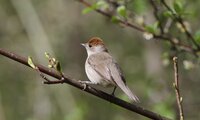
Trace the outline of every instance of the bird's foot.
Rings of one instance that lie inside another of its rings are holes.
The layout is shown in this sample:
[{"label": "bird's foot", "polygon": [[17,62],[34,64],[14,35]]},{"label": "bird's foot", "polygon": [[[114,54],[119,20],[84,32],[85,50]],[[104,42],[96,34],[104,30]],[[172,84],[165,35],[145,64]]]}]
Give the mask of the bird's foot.
[{"label": "bird's foot", "polygon": [[87,82],[89,81],[83,81],[79,80],[78,82],[82,84],[83,85],[83,89],[81,90],[85,90],[87,87]]}]

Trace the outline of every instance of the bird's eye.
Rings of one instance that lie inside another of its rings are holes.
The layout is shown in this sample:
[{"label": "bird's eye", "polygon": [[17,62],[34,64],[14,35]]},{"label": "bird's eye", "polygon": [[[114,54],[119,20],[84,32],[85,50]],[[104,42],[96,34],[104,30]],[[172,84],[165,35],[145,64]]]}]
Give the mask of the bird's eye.
[{"label": "bird's eye", "polygon": [[90,49],[92,46],[93,45],[89,45]]}]

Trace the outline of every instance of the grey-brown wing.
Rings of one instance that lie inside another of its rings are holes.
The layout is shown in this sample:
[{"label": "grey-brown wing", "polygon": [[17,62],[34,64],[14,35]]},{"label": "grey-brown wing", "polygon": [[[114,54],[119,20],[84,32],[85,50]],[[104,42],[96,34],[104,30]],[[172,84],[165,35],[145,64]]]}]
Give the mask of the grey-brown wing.
[{"label": "grey-brown wing", "polygon": [[105,53],[100,53],[98,54],[92,55],[88,58],[88,62],[91,67],[105,80],[109,80],[109,81],[113,82],[111,81],[112,79],[112,78],[110,74],[109,67],[108,69],[108,65],[111,61],[111,57],[112,58],[109,54]]}]

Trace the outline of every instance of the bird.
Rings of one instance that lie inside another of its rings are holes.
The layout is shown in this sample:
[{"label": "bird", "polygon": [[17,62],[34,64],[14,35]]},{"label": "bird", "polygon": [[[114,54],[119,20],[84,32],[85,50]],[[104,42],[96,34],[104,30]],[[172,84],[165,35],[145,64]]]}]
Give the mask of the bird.
[{"label": "bird", "polygon": [[85,64],[85,71],[89,81],[79,81],[83,84],[90,85],[100,85],[104,87],[114,87],[112,94],[113,96],[117,87],[118,87],[128,96],[131,101],[135,102],[139,102],[139,98],[130,90],[126,83],[126,81],[121,69],[119,65],[116,61],[111,55],[105,45],[102,39],[98,37],[93,37],[90,39],[85,43],[81,43],[82,46],[84,46],[87,52],[87,58]]}]

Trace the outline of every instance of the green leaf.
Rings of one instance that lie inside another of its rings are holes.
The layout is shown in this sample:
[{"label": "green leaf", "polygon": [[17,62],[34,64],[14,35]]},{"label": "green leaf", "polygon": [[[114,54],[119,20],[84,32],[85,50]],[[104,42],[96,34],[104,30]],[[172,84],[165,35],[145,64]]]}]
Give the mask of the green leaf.
[{"label": "green leaf", "polygon": [[159,22],[155,22],[154,24],[145,26],[145,30],[150,33],[155,34],[157,32],[158,28],[158,26]]},{"label": "green leaf", "polygon": [[96,10],[94,9],[99,9],[100,8],[105,9],[109,7],[109,6],[105,1],[101,0],[91,6],[86,8],[82,10],[82,14],[86,14],[90,12]]},{"label": "green leaf", "polygon": [[123,5],[122,5],[117,8],[117,12],[120,16],[125,17],[126,17],[126,7]]},{"label": "green leaf", "polygon": [[146,0],[135,0],[131,1],[128,5],[127,3],[128,7],[129,8],[135,12],[136,12],[137,15],[141,15],[148,9],[147,5],[148,7],[148,4]]},{"label": "green leaf", "polygon": [[60,62],[57,61],[56,64],[56,70],[60,72],[61,74],[61,67]]},{"label": "green leaf", "polygon": [[173,17],[172,12],[168,11],[164,11],[166,12],[163,12],[163,15],[166,17],[172,17],[172,15]]},{"label": "green leaf", "polygon": [[117,16],[112,16],[111,21],[114,23],[119,23],[119,17]]},{"label": "green leaf", "polygon": [[92,11],[93,11],[99,7],[98,3],[97,3],[93,4],[93,5],[82,10],[82,14],[86,14]]},{"label": "green leaf", "polygon": [[86,7],[88,8],[85,8],[82,10],[82,14],[86,14],[94,10],[94,9],[90,7]]},{"label": "green leaf", "polygon": [[194,37],[196,42],[197,41],[199,44],[200,42],[200,30],[198,30],[195,34]]},{"label": "green leaf", "polygon": [[175,11],[177,12],[175,13],[182,14],[184,9],[183,10],[183,6],[181,2],[177,0],[178,1],[175,1],[173,6]]},{"label": "green leaf", "polygon": [[34,65],[34,64],[31,57],[29,55],[28,57],[28,64],[34,69],[38,68]]},{"label": "green leaf", "polygon": [[101,0],[97,2],[96,4],[97,6],[96,5],[97,8],[106,9],[109,7],[108,3],[103,0]]}]

